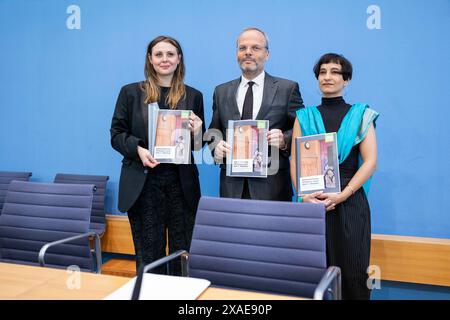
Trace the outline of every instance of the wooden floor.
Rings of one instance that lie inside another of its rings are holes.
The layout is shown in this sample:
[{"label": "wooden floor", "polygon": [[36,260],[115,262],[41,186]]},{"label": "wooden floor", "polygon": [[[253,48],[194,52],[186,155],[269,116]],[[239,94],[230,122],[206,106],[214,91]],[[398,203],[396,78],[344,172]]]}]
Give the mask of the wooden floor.
[{"label": "wooden floor", "polygon": [[136,276],[136,264],[135,260],[125,259],[120,258],[116,258],[110,260],[104,264],[102,266],[102,274],[109,275],[119,276],[124,277],[129,277],[131,278]]}]

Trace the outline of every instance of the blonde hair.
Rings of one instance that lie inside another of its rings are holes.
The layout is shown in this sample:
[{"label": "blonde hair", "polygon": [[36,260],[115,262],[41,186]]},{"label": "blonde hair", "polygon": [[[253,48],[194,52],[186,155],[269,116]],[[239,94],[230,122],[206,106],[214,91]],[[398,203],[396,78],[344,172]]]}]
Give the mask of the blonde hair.
[{"label": "blonde hair", "polygon": [[147,48],[145,67],[144,72],[146,80],[141,83],[141,88],[145,95],[144,102],[147,104],[159,101],[161,96],[161,90],[158,84],[158,79],[157,74],[153,66],[150,62],[153,47],[160,42],[166,42],[176,47],[178,55],[180,56],[180,61],[174,73],[172,80],[170,89],[166,99],[166,104],[172,109],[176,109],[178,102],[184,98],[186,93],[186,88],[184,84],[185,68],[183,55],[181,47],[176,39],[166,36],[158,36],[150,42]]}]

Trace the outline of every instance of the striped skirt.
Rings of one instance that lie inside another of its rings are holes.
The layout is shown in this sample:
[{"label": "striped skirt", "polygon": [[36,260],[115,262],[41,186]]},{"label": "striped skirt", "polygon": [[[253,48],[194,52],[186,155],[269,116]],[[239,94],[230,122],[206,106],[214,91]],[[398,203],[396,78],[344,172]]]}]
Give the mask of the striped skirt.
[{"label": "striped skirt", "polygon": [[[351,196],[344,202],[336,206],[335,210],[326,212],[326,228],[327,266],[337,266],[341,268],[342,276],[342,299],[370,299],[370,290],[367,284],[368,277],[367,270],[370,260],[371,229],[370,208],[365,192],[362,187]],[[342,186],[346,186],[349,180],[344,178],[342,182]]]}]

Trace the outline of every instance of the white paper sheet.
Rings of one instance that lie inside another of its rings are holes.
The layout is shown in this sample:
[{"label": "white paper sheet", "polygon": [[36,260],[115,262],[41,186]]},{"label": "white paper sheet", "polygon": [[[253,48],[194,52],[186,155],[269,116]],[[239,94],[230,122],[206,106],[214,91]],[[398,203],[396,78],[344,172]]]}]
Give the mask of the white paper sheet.
[{"label": "white paper sheet", "polygon": [[[184,277],[160,275],[148,273],[144,275],[139,300],[194,300],[210,285],[210,281],[203,279]],[[136,276],[120,288],[103,299],[105,300],[130,300],[136,279]]]},{"label": "white paper sheet", "polygon": [[325,189],[324,179],[324,175],[318,175],[314,176],[310,176],[302,178],[300,178],[300,183],[301,189],[303,192],[310,191],[321,190]]}]

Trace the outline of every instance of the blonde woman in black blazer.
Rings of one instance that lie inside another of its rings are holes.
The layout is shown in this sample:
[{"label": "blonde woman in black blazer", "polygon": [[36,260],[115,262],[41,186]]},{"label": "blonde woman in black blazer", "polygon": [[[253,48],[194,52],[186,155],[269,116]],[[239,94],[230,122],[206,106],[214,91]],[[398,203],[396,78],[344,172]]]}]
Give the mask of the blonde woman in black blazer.
[{"label": "blonde woman in black blazer", "polygon": [[[137,268],[165,256],[166,240],[166,230],[168,230],[169,248],[170,253],[180,249],[189,250],[195,216],[200,195],[199,174],[191,153],[191,165],[159,164],[148,151],[148,103],[158,102],[160,109],[193,110],[189,125],[192,135],[192,150],[199,150],[203,146],[202,137],[205,130],[204,121],[203,96],[199,91],[184,84],[185,68],[181,46],[175,39],[165,36],[159,36],[150,42],[147,49],[145,68],[146,81],[126,85],[120,90],[113,117],[110,131],[112,147],[123,155],[122,166],[119,187],[119,211],[128,213],[136,254]],[[174,273],[179,275],[180,269],[175,267]]]}]

